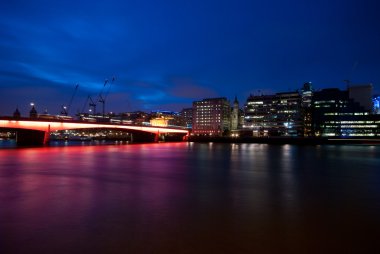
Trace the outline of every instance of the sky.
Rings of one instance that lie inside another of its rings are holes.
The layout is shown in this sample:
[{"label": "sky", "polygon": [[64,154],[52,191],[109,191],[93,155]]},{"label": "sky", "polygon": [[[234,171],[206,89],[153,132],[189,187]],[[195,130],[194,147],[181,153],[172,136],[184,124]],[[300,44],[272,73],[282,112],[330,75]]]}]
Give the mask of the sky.
[{"label": "sky", "polygon": [[[192,106],[193,101],[213,97],[227,97],[231,102],[236,95],[242,107],[249,94],[266,94],[297,90],[306,82],[312,82],[315,89],[322,89],[328,87],[346,88],[345,80],[350,80],[351,84],[373,83],[375,93],[380,93],[380,2],[365,0],[321,0],[317,1],[297,0],[270,0],[266,1],[246,0],[197,0],[185,1],[177,0],[71,1],[14,0],[0,2],[0,115],[11,115],[17,106],[24,116],[28,115],[31,102],[35,103],[37,111],[58,114],[63,104],[68,106],[77,84],[79,84],[68,113],[88,112],[88,95],[96,102],[102,90],[106,100],[106,111],[115,112],[165,110],[177,111]],[[101,111],[101,105],[97,101],[97,111]]]}]

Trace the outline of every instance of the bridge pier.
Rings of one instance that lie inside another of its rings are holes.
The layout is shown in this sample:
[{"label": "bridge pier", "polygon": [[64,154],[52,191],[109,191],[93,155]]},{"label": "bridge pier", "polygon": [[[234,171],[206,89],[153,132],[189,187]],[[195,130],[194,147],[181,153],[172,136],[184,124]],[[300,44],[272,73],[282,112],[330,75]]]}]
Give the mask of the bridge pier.
[{"label": "bridge pier", "polygon": [[45,131],[29,130],[23,129],[21,129],[16,131],[16,141],[17,145],[24,146],[41,146],[47,144],[49,140],[49,132]]}]

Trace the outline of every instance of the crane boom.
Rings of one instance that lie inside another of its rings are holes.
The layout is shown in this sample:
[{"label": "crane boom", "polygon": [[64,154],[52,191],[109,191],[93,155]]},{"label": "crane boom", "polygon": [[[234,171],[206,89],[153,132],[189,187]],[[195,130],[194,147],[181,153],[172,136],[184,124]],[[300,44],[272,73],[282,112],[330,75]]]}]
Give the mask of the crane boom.
[{"label": "crane boom", "polygon": [[68,106],[62,105],[62,109],[61,114],[65,116],[68,116],[70,109],[72,103],[78,89],[79,85],[78,82],[75,87],[74,91],[70,99]]},{"label": "crane boom", "polygon": [[[101,104],[102,102],[102,111],[103,119],[105,116],[105,105],[106,99],[108,96],[110,91],[111,85],[114,82],[115,78],[116,77],[113,77],[111,82],[108,87],[108,89],[105,88],[109,81],[107,78],[105,81],[103,87],[99,95],[98,100]],[[105,94],[103,94],[104,90],[106,90]]]}]

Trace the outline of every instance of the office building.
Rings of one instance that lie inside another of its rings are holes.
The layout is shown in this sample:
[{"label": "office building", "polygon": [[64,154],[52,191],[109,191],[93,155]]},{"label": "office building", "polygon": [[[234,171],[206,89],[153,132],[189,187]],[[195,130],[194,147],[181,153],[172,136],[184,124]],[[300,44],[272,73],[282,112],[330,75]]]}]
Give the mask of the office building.
[{"label": "office building", "polygon": [[248,130],[252,130],[252,136],[298,136],[302,135],[303,129],[300,109],[301,95],[297,92],[284,92],[282,93],[277,93],[274,95],[260,95],[256,96],[250,95],[247,100],[244,109],[245,114],[244,119],[243,129]]},{"label": "office building", "polygon": [[[312,110],[313,132],[315,136],[328,137],[380,137],[380,115],[372,114],[372,109],[368,109],[368,106],[372,104],[368,102],[367,87],[364,87],[362,91],[357,87],[354,89],[350,89],[343,91],[335,88],[325,89],[314,93],[312,103]],[[358,91],[364,93],[360,95],[353,94]],[[368,98],[371,102],[371,97]]]},{"label": "office building", "polygon": [[192,126],[193,134],[198,135],[204,135],[219,136],[225,134],[229,131],[230,127],[230,118],[231,110],[229,101],[224,97],[220,98],[211,98],[193,102],[193,119]]}]

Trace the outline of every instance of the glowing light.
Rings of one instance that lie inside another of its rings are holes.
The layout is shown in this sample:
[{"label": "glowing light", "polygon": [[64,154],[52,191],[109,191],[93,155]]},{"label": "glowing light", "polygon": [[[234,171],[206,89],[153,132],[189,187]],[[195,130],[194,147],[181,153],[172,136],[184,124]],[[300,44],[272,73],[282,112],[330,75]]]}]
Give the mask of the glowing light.
[{"label": "glowing light", "polygon": [[51,131],[77,129],[105,128],[132,130],[154,133],[160,132],[161,133],[179,133],[188,134],[188,130],[176,128],[157,127],[149,126],[136,126],[132,125],[112,124],[101,124],[89,122],[85,123],[81,122],[70,122],[48,121],[44,121],[22,120],[18,121],[12,120],[0,120],[0,128],[28,129],[33,130],[46,131],[49,127]]}]

